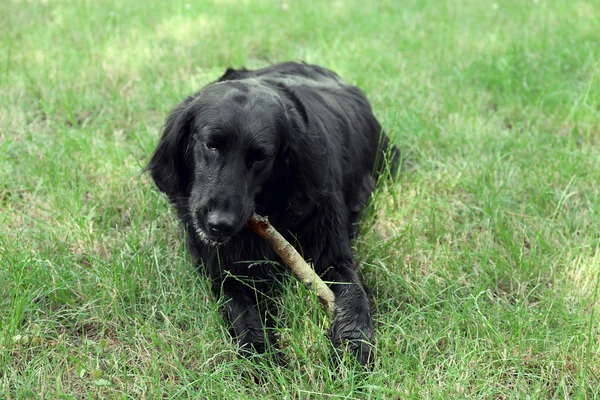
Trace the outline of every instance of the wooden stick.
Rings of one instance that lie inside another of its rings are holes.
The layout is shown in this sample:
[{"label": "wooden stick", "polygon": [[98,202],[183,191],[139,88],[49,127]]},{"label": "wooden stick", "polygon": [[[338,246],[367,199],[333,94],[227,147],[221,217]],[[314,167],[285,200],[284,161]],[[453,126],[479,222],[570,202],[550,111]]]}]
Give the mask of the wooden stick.
[{"label": "wooden stick", "polygon": [[335,298],[333,293],[330,289],[307,263],[291,244],[269,223],[268,218],[254,214],[248,222],[248,226],[257,234],[268,242],[290,268],[297,277],[309,288],[315,288],[317,296],[326,308],[328,312],[333,313],[335,305]]}]

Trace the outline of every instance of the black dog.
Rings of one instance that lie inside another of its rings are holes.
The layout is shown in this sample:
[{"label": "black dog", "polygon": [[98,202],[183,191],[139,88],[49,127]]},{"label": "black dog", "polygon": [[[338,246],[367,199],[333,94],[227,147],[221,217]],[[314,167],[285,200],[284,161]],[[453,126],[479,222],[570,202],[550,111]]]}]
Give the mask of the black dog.
[{"label": "black dog", "polygon": [[389,160],[391,171],[395,169],[399,156],[395,146],[390,145],[362,92],[344,81],[332,71],[313,65],[288,62],[256,70],[228,69],[222,77],[179,104],[168,116],[162,136],[148,167],[154,182],[176,207],[180,219],[187,232],[189,250],[196,265],[207,270],[212,279],[215,295],[224,297],[233,332],[241,348],[252,347],[261,353],[274,339],[270,321],[259,305],[275,274],[285,268],[277,267],[278,257],[266,243],[247,228],[246,223],[254,212],[268,216],[270,222],[314,264],[316,270],[330,285],[336,297],[336,310],[329,335],[337,349],[346,344],[364,366],[373,360],[372,347],[374,335],[369,302],[357,274],[351,251],[351,240],[358,215],[369,198],[377,178]]}]

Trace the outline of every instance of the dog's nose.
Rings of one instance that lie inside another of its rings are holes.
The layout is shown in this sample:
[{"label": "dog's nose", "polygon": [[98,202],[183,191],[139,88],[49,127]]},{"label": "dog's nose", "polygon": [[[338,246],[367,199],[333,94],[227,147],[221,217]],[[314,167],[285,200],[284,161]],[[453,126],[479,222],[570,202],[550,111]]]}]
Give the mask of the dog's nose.
[{"label": "dog's nose", "polygon": [[236,223],[237,219],[235,214],[229,212],[216,210],[218,211],[212,211],[208,214],[207,219],[207,229],[209,234],[216,236],[228,236],[234,233],[236,227]]}]

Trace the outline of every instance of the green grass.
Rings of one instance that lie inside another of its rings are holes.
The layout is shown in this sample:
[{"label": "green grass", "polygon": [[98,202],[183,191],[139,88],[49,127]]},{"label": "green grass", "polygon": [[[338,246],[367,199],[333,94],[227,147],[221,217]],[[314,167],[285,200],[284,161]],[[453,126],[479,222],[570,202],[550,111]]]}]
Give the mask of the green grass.
[{"label": "green grass", "polygon": [[[496,398],[600,398],[600,8],[595,0],[484,0],[280,1],[205,0],[200,2],[12,0],[0,4],[0,398],[272,398]],[[239,358],[205,278],[196,274],[183,248],[174,215],[142,170],[155,145],[167,111],[183,98],[218,76],[226,66],[259,66],[291,58],[326,65],[365,90],[386,130],[404,152],[404,168],[398,183],[380,185],[355,245],[357,259],[374,295],[378,361],[368,374],[348,363],[333,375],[326,364],[328,318],[298,282],[289,280],[278,304],[281,313],[280,334],[289,366]]]}]

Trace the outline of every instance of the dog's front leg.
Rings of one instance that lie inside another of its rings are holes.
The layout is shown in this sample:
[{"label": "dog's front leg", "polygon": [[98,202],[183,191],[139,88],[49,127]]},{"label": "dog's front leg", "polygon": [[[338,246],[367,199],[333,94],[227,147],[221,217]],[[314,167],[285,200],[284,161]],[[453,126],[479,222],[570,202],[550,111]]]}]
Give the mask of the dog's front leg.
[{"label": "dog's front leg", "polygon": [[237,340],[240,350],[244,353],[251,349],[259,353],[265,352],[269,346],[275,343],[275,337],[269,322],[266,317],[266,312],[260,309],[257,299],[258,293],[250,288],[245,284],[231,277],[227,277],[222,283],[220,291],[230,324],[232,336]]},{"label": "dog's front leg", "polygon": [[[335,308],[330,333],[331,339],[336,350],[336,357],[340,354],[339,350],[346,347],[353,353],[360,364],[366,367],[374,362],[374,349],[375,339],[371,309],[368,298],[357,274],[357,268],[352,255],[350,237],[348,232],[349,216],[342,212],[345,208],[338,197],[329,197],[328,202],[323,202],[314,213],[322,217],[314,220],[300,242],[305,244],[304,250],[314,263],[316,272],[327,282],[335,296]],[[325,232],[325,235],[315,235],[314,232]]]},{"label": "dog's front leg", "polygon": [[360,364],[366,367],[374,362],[374,351],[373,346],[375,342],[372,317],[370,306],[365,290],[359,282],[352,260],[337,260],[324,278],[330,282],[330,286],[335,295],[335,308],[330,333],[331,339],[339,355],[339,350],[346,347],[353,353]]}]

